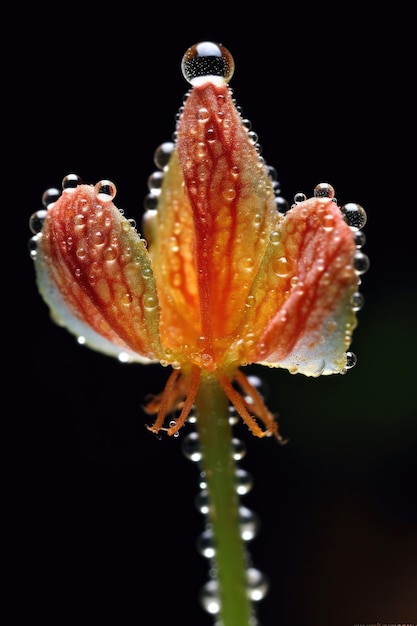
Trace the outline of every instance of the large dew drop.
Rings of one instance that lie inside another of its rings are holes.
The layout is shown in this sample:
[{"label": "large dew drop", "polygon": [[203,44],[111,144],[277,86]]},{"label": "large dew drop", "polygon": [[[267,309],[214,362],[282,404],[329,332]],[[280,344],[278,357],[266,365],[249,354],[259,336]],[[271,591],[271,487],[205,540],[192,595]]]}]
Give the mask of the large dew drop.
[{"label": "large dew drop", "polygon": [[186,52],[182,60],[181,67],[184,78],[193,86],[204,83],[208,79],[219,84],[228,83],[232,77],[234,72],[234,61],[232,56],[228,50],[220,44],[204,41],[191,46]]}]

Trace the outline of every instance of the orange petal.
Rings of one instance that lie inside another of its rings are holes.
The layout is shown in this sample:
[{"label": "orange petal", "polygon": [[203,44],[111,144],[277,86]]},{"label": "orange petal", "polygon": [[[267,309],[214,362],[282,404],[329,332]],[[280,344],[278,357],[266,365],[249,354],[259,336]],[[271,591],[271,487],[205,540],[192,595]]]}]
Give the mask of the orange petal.
[{"label": "orange petal", "polygon": [[154,360],[162,354],[158,334],[159,310],[152,270],[144,241],[111,201],[98,198],[94,187],[90,185],[81,185],[73,189],[66,189],[58,200],[48,209],[39,242],[35,260],[38,285],[43,298],[50,307],[56,321],[78,336],[83,336],[90,347],[114,356],[121,353],[131,360],[145,361]]},{"label": "orange petal", "polygon": [[[232,343],[245,311],[245,302],[267,247],[269,232],[275,229],[279,222],[271,180],[232,100],[230,89],[226,86],[207,82],[192,88],[177,127],[176,153],[171,158],[158,207],[159,243],[150,247],[155,262],[157,287],[162,296],[161,303],[162,318],[161,323],[163,342],[171,342],[175,345],[191,335],[192,349],[211,359],[213,366],[220,364]],[[186,244],[173,252],[168,249],[170,240]],[[168,312],[165,302],[176,306],[176,313]],[[175,230],[177,225],[184,234],[180,241]],[[177,269],[184,261],[183,270],[179,274]]]},{"label": "orange petal", "polygon": [[356,249],[352,231],[344,220],[340,210],[330,198],[311,198],[293,207],[286,215],[279,230],[271,234],[270,241],[263,263],[250,295],[251,305],[247,310],[245,322],[241,329],[243,339],[241,347],[242,360],[246,362],[256,362],[284,368],[312,376],[342,372],[346,365],[346,354],[356,322],[356,316],[351,304],[351,299],[359,284],[359,277],[353,266],[353,257]]}]

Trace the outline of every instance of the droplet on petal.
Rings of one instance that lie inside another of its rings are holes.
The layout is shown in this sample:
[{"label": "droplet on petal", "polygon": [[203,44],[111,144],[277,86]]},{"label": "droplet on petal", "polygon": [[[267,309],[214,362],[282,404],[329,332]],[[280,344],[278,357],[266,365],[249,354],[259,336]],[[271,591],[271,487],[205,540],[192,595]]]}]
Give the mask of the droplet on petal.
[{"label": "droplet on petal", "polygon": [[117,191],[116,187],[114,183],[108,180],[100,180],[95,186],[95,192],[98,200],[105,201],[112,200],[115,198]]},{"label": "droplet on petal", "polygon": [[212,82],[220,84],[228,83],[232,77],[234,72],[234,61],[232,55],[223,45],[205,41],[191,46],[186,52],[182,60],[181,67],[184,77],[190,84],[194,85],[203,84],[209,77]]},{"label": "droplet on petal", "polygon": [[73,190],[77,188],[77,186],[82,184],[82,179],[76,174],[67,174],[69,175],[65,176],[62,182],[62,189],[65,190]]},{"label": "droplet on petal", "polygon": [[341,211],[347,224],[353,229],[358,230],[362,229],[365,225],[367,221],[367,215],[363,207],[356,203],[346,203],[341,209]]},{"label": "droplet on petal", "polygon": [[314,196],[317,197],[323,197],[334,198],[335,194],[335,190],[334,190],[333,186],[328,183],[319,183],[314,189]]}]

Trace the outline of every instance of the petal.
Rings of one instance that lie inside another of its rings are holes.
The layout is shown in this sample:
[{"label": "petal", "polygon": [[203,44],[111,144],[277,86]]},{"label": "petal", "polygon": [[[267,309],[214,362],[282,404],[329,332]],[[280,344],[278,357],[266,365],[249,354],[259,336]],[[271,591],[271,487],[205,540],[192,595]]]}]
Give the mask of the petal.
[{"label": "petal", "polygon": [[202,333],[201,329],[199,295],[194,258],[194,234],[191,207],[184,188],[182,173],[179,166],[177,152],[171,154],[168,168],[164,173],[164,180],[156,212],[151,210],[145,213],[143,226],[153,264],[161,312],[160,329],[161,341],[174,360],[185,360],[196,351]]},{"label": "petal", "polygon": [[159,358],[162,353],[158,336],[159,310],[154,280],[146,246],[135,230],[110,200],[102,200],[97,197],[94,186],[81,185],[73,189],[66,189],[58,200],[48,209],[38,245],[35,261],[38,286],[56,321],[78,336],[84,337],[87,344],[94,349],[115,356],[145,362]]},{"label": "petal", "polygon": [[356,249],[352,231],[344,220],[339,208],[330,198],[311,198],[293,207],[286,215],[279,230],[273,233],[260,270],[250,295],[251,306],[247,310],[245,322],[240,331],[242,360],[281,367],[310,376],[343,372],[346,365],[346,351],[350,344],[352,331],[356,325],[356,316],[351,304],[352,295],[358,289],[359,277],[353,266],[353,256]]},{"label": "petal", "polygon": [[[179,166],[177,174],[175,198],[182,197],[178,205],[178,213],[187,225],[188,242],[181,256],[191,257],[181,278],[186,288],[186,297],[177,293],[172,279],[165,296],[177,306],[177,318],[171,333],[185,336],[187,329],[179,326],[180,317],[190,322],[194,338],[201,337],[199,345],[195,344],[194,349],[203,353],[217,365],[223,361],[244,315],[246,300],[268,244],[268,233],[277,227],[280,217],[277,212],[271,180],[263,163],[233,102],[228,86],[207,82],[193,88],[185,102],[184,109],[178,124],[176,148]],[[173,237],[176,220],[165,231],[157,254],[165,257],[164,266],[168,269],[170,263],[177,264],[178,254],[169,253],[167,242]],[[160,205],[166,201],[172,207],[173,203],[168,196],[168,182],[164,181]],[[159,292],[163,277],[157,269],[156,278]],[[168,218],[168,210],[163,209],[160,218],[162,222]],[[170,167],[178,169],[175,154]],[[165,306],[161,306],[163,326],[166,313]]]}]

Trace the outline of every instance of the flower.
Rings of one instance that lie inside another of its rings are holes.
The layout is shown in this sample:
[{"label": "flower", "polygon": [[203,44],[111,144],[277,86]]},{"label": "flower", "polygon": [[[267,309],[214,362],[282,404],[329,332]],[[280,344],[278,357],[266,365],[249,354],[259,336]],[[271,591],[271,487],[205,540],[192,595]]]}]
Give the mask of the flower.
[{"label": "flower", "polygon": [[[62,193],[48,189],[43,198],[45,209],[32,215],[31,227],[35,235],[30,243],[39,289],[56,322],[66,327],[91,348],[124,360],[144,363],[159,362],[173,367],[163,392],[149,401],[145,411],[157,415],[150,429],[156,433],[163,429],[173,436],[184,424],[194,403],[202,376],[215,376],[234,407],[256,436],[273,435],[280,439],[277,422],[240,367],[253,364],[284,368],[310,376],[344,373],[349,365],[349,348],[362,298],[358,290],[361,275],[368,268],[368,259],[360,250],[366,215],[361,205],[351,203],[339,208],[332,185],[319,183],[310,199],[298,193],[291,208],[285,212],[273,169],[268,167],[260,154],[257,138],[236,107],[229,83],[234,71],[233,57],[224,46],[204,41],[191,47],[183,57],[182,70],[191,87],[179,112],[174,142],[161,145],[154,155],[158,170],[148,178],[149,191],[143,223],[144,239],[115,206],[116,185],[106,180],[87,186],[75,174],[64,177]],[[178,408],[181,412],[173,425],[165,426],[167,416]]]}]

